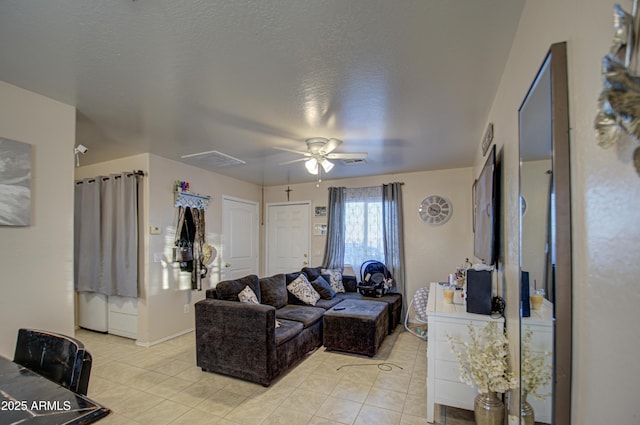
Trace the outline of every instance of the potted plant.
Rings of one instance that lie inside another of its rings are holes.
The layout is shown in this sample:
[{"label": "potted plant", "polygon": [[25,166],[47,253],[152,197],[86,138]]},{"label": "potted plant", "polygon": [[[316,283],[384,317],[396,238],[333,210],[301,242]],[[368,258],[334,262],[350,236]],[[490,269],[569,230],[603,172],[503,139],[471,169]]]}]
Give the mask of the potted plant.
[{"label": "potted plant", "polygon": [[491,322],[484,327],[479,329],[469,325],[469,340],[447,336],[448,341],[459,362],[461,381],[471,386],[475,386],[479,393],[474,402],[475,421],[479,425],[502,424],[504,419],[504,403],[497,397],[496,393],[503,393],[513,388],[517,388],[517,381],[508,367],[508,342],[503,330],[496,322]]}]

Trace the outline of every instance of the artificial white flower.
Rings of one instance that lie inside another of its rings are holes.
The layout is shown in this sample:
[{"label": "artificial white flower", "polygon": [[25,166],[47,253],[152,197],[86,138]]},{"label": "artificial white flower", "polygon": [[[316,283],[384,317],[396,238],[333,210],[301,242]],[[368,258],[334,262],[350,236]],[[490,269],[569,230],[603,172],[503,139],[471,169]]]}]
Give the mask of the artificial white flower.
[{"label": "artificial white flower", "polygon": [[507,360],[508,352],[508,342],[503,331],[499,329],[496,322],[491,322],[479,331],[469,324],[470,341],[468,341],[446,335],[451,345],[452,351],[456,354],[460,368],[460,377],[461,381],[471,386],[476,386],[480,393],[493,392],[503,393],[512,388],[516,388],[518,383],[513,374],[509,372]]},{"label": "artificial white flower", "polygon": [[542,400],[550,394],[539,394],[539,388],[548,384],[551,380],[551,366],[547,363],[547,359],[552,354],[549,352],[542,352],[534,353],[531,349],[531,340],[533,333],[530,329],[526,330],[522,341],[521,364],[521,380],[522,392],[525,394],[530,394],[539,400]]}]

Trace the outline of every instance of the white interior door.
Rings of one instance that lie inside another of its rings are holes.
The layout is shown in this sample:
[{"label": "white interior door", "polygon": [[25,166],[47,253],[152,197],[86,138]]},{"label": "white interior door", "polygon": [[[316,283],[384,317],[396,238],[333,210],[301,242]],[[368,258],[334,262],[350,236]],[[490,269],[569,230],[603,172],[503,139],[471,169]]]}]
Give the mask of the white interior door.
[{"label": "white interior door", "polygon": [[258,203],[241,199],[223,196],[222,203],[222,249],[221,258],[223,266],[223,279],[233,279],[259,273],[259,258],[258,254],[259,244],[259,207]]},{"label": "white interior door", "polygon": [[266,261],[266,272],[268,276],[280,273],[290,273],[296,271],[309,264],[310,244],[310,216],[311,206],[309,201],[299,203],[273,204],[267,204]]}]

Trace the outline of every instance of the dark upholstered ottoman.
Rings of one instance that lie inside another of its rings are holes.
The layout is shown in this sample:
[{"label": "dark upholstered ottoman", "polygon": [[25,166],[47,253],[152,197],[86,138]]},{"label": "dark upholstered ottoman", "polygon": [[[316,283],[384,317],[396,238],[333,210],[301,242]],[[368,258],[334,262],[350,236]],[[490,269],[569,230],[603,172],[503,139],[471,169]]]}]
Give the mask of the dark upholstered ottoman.
[{"label": "dark upholstered ottoman", "polygon": [[344,300],[343,302],[325,312],[323,320],[323,344],[327,350],[337,350],[370,356],[374,356],[388,332],[388,304],[383,302],[364,300]]},{"label": "dark upholstered ottoman", "polygon": [[379,298],[374,298],[374,300],[381,302],[387,302],[389,309],[389,326],[388,333],[391,334],[399,323],[402,323],[402,295],[398,293],[389,293]]}]

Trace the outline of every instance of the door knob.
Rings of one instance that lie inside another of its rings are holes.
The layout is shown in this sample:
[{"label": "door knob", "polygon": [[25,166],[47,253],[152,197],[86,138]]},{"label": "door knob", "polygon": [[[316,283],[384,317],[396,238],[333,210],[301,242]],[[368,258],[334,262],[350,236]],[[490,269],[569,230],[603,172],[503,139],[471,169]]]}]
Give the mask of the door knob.
[{"label": "door knob", "polygon": [[231,267],[231,264],[227,263],[225,263],[224,267],[227,268]]},{"label": "door knob", "polygon": [[308,265],[308,263],[309,262],[305,261],[304,260],[303,265]]},{"label": "door knob", "polygon": [[307,255],[306,253],[302,255],[306,258],[308,257],[308,254]]}]

